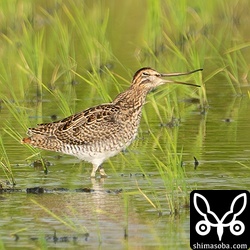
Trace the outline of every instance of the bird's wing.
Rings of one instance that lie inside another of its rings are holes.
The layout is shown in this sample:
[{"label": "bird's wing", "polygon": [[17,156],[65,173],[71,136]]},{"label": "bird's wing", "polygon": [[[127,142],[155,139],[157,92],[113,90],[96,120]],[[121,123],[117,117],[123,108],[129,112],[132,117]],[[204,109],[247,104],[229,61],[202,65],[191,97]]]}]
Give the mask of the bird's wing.
[{"label": "bird's wing", "polygon": [[93,124],[97,126],[102,123],[107,122],[116,122],[116,117],[120,109],[116,106],[111,104],[105,104],[93,107],[81,112],[66,118],[58,122],[62,125],[59,126],[60,130],[64,131],[64,132],[68,130],[78,128],[91,126]]},{"label": "bird's wing", "polygon": [[97,140],[102,141],[108,138],[120,130],[122,126],[119,117],[120,108],[118,106],[111,104],[105,104],[90,108],[86,110],[70,116],[59,121],[51,123],[44,124],[40,124],[35,128],[30,129],[30,134],[41,134],[49,136],[53,136],[67,144],[87,144],[92,143]]}]

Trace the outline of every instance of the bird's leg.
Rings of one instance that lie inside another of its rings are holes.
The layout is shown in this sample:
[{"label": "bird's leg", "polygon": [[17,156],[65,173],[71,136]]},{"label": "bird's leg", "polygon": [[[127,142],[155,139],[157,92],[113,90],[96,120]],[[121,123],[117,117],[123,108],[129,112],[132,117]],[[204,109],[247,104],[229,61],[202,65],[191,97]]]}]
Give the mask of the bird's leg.
[{"label": "bird's leg", "polygon": [[107,177],[107,174],[105,172],[103,167],[102,166],[101,164],[99,167],[99,171],[102,178],[105,177]]},{"label": "bird's leg", "polygon": [[91,178],[95,178],[96,171],[98,170],[99,166],[94,164],[93,165],[93,170],[92,168]]}]

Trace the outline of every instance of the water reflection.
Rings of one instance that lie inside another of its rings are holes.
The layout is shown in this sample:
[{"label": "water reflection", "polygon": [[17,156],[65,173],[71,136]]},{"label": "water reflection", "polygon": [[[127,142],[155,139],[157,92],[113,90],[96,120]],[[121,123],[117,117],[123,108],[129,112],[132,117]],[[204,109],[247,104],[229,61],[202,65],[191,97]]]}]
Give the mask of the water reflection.
[{"label": "water reflection", "polygon": [[[55,232],[58,246],[65,247],[71,244],[79,246],[87,245],[92,246],[110,246],[114,244],[118,246],[124,246],[129,243],[132,246],[157,245],[162,244],[162,237],[165,237],[181,227],[183,223],[187,224],[185,216],[176,220],[181,224],[174,230],[172,225],[164,224],[170,219],[166,217],[159,218],[154,211],[153,216],[141,216],[142,210],[133,209],[133,198],[121,193],[117,193],[105,188],[106,183],[110,182],[110,179],[92,180],[91,192],[53,192],[36,195],[20,193],[20,194],[3,195],[1,210],[1,227],[5,226],[6,230],[2,238],[9,247],[17,246],[26,248],[32,245],[32,241],[37,242],[36,239],[43,236],[47,239],[47,245],[54,246]],[[69,240],[66,242],[59,242],[63,237]],[[11,220],[7,219],[9,215],[9,210],[11,210]],[[85,230],[87,228],[88,236],[86,238]],[[18,240],[15,239],[18,235]],[[168,230],[169,227],[173,229]]]}]

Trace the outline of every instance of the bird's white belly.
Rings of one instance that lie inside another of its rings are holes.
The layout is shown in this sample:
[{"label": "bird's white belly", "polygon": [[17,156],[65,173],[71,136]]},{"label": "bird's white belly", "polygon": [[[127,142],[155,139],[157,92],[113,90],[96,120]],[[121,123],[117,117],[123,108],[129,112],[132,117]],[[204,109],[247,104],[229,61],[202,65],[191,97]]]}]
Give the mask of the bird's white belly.
[{"label": "bird's white belly", "polygon": [[107,150],[100,152],[93,150],[86,150],[86,148],[83,148],[75,146],[70,145],[66,145],[63,150],[63,154],[64,153],[75,156],[76,157],[84,161],[90,162],[91,163],[95,165],[99,165],[104,161],[109,158],[114,156],[119,153],[122,149],[126,147],[120,147],[113,150]]},{"label": "bird's white belly", "polygon": [[84,161],[90,162],[94,165],[100,165],[106,160],[109,158],[114,156],[131,144],[132,142],[135,138],[137,133],[136,132],[132,133],[132,138],[124,141],[121,140],[115,143],[111,143],[108,141],[104,142],[106,143],[101,143],[93,145],[71,145],[67,144],[63,146],[60,150],[62,152],[66,154],[72,155]]},{"label": "bird's white belly", "polygon": [[109,158],[114,156],[120,152],[121,150],[118,151],[114,151],[98,152],[90,152],[86,153],[82,152],[83,153],[79,152],[76,154],[72,154],[82,160],[89,162],[95,165],[99,165],[104,161]]}]

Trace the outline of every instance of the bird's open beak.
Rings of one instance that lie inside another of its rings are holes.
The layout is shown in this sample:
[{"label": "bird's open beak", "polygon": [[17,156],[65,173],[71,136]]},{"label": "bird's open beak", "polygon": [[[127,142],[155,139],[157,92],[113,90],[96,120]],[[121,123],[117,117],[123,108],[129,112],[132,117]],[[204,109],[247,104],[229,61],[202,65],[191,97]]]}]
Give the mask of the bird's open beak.
[{"label": "bird's open beak", "polygon": [[[197,69],[189,72],[179,73],[171,73],[167,74],[165,73],[161,73],[161,75],[159,76],[164,77],[173,77],[178,76],[189,75],[199,71],[201,71],[204,69]],[[178,81],[166,80],[164,78],[164,81],[163,79],[164,83],[175,83],[180,84],[193,86],[198,87],[200,87],[200,85],[198,85],[190,83]]]}]

